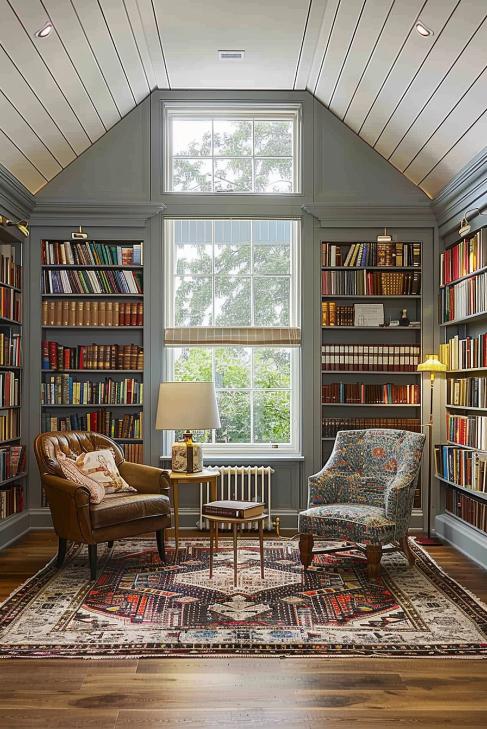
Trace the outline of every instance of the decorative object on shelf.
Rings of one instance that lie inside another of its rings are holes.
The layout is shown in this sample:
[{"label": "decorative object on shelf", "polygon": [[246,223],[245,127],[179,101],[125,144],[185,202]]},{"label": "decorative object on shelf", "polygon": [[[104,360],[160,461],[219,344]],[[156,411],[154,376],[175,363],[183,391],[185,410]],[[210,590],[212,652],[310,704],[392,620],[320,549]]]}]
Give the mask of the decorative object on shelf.
[{"label": "decorative object on shelf", "polygon": [[422,363],[419,364],[417,368],[418,372],[430,373],[430,407],[429,420],[426,426],[428,429],[428,446],[429,450],[428,471],[427,496],[427,535],[417,538],[418,543],[425,546],[441,546],[442,543],[437,539],[431,536],[431,505],[432,483],[433,451],[433,441],[432,437],[433,417],[434,385],[435,378],[437,373],[444,373],[448,367],[439,360],[438,355],[432,354],[428,354]]},{"label": "decorative object on shelf", "polygon": [[399,325],[402,326],[408,326],[410,325],[410,321],[407,313],[407,309],[403,307],[401,314],[400,320],[399,321]]},{"label": "decorative object on shelf", "polygon": [[354,304],[354,326],[383,326],[384,322],[384,307],[383,303],[375,303],[371,304]]},{"label": "decorative object on shelf", "polygon": [[192,473],[202,471],[202,456],[201,445],[193,442],[192,430],[207,430],[221,427],[214,384],[213,382],[166,382],[160,384],[156,420],[156,430],[175,430],[184,429],[183,442],[175,442],[172,447],[172,471]]}]

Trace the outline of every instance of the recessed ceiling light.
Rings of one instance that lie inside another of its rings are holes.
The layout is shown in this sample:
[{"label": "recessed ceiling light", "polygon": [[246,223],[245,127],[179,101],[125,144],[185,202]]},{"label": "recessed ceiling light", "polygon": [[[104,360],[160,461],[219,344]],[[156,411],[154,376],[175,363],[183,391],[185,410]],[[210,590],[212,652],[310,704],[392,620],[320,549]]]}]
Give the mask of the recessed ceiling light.
[{"label": "recessed ceiling light", "polygon": [[245,51],[243,50],[218,50],[218,59],[222,61],[239,61],[244,59]]},{"label": "recessed ceiling light", "polygon": [[423,37],[427,37],[433,35],[433,31],[426,26],[421,22],[417,20],[415,27],[415,28],[419,35]]},{"label": "recessed ceiling light", "polygon": [[47,21],[40,29],[35,32],[35,36],[39,38],[44,38],[48,36],[54,29],[54,27],[51,21]]}]

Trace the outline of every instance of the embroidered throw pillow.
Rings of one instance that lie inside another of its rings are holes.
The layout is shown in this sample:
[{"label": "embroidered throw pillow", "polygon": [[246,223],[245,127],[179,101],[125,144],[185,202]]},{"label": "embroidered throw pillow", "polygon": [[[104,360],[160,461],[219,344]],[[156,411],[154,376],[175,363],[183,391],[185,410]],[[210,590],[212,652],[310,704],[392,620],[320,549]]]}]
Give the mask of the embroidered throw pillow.
[{"label": "embroidered throw pillow", "polygon": [[137,490],[130,486],[121,476],[116,465],[113,452],[109,449],[101,449],[82,453],[77,457],[75,463],[77,467],[84,475],[89,477],[104,486],[106,494],[113,493],[134,492]]},{"label": "embroidered throw pillow", "polygon": [[69,480],[88,489],[90,502],[96,504],[100,503],[103,499],[105,495],[105,490],[104,486],[80,471],[73,460],[60,451],[56,452],[56,458],[65,477]]}]

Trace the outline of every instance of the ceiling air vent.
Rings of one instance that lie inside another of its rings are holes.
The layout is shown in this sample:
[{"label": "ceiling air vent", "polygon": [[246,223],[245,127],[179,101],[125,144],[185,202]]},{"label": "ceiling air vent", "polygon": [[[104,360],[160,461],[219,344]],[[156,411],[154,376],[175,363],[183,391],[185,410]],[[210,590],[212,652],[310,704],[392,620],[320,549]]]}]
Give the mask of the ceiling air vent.
[{"label": "ceiling air vent", "polygon": [[218,50],[218,59],[221,61],[240,61],[244,59],[245,51],[243,50]]}]

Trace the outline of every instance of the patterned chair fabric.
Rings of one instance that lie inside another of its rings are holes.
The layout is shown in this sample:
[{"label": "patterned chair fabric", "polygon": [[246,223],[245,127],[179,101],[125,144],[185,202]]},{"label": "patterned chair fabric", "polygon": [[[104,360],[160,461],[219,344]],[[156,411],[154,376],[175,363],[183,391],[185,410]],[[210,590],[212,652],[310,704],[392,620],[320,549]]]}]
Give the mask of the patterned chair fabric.
[{"label": "patterned chair fabric", "polygon": [[330,539],[340,539],[365,544],[384,544],[400,540],[407,535],[425,438],[423,434],[399,430],[370,429],[338,432],[332,454],[322,470],[308,479],[308,509],[299,515],[299,529],[300,533],[310,533]]}]

